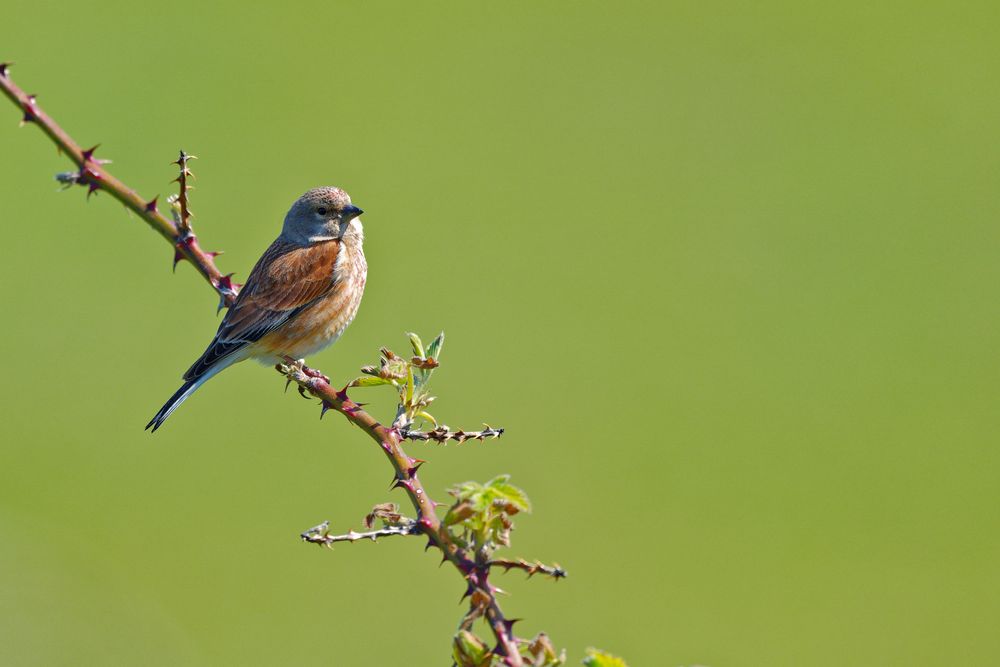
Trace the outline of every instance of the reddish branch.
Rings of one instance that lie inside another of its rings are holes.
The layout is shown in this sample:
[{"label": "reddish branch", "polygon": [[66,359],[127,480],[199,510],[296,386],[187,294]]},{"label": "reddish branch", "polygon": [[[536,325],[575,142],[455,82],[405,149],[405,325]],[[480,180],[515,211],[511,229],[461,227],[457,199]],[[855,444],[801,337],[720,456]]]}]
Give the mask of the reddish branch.
[{"label": "reddish branch", "polygon": [[157,232],[172,244],[180,255],[191,262],[213,287],[227,307],[232,304],[237,294],[237,289],[231,282],[230,278],[221,274],[214,262],[215,253],[206,252],[200,248],[195,236],[189,232],[184,234],[173,221],[158,211],[157,196],[147,201],[112,175],[106,168],[103,162],[94,158],[95,146],[89,149],[83,149],[38,105],[35,95],[28,95],[13,82],[9,75],[10,63],[0,63],[0,89],[23,113],[22,122],[36,125],[55,143],[59,150],[72,160],[79,170],[75,182],[88,188],[88,195],[104,190],[139,216]]},{"label": "reddish branch", "polygon": [[448,530],[442,525],[435,511],[436,503],[429,497],[418,477],[418,470],[423,462],[406,454],[402,447],[403,437],[397,428],[383,425],[348,397],[345,390],[335,390],[324,377],[313,377],[315,373],[294,365],[281,366],[284,374],[301,388],[321,400],[324,413],[331,409],[343,414],[350,422],[364,431],[377,442],[394,469],[393,488],[403,488],[417,512],[417,524],[421,532],[428,537],[428,548],[435,547],[441,550],[444,560],[451,562],[468,582],[467,592],[478,603],[482,599],[483,613],[497,640],[496,652],[504,657],[508,665],[519,666],[523,664],[516,639],[511,628],[513,622],[506,619],[496,599],[496,588],[488,580],[490,567],[486,564],[478,565],[472,556],[456,544]]},{"label": "reddish branch", "polygon": [[[422,461],[408,456],[402,448],[403,436],[398,429],[382,425],[348,397],[345,391],[334,389],[325,378],[312,376],[300,367],[288,366],[282,371],[304,390],[322,401],[323,411],[331,409],[343,414],[350,422],[362,430],[378,444],[394,469],[394,486],[405,490],[417,513],[416,526],[428,539],[428,547],[437,547],[443,554],[443,559],[451,563],[468,582],[467,594],[472,598],[473,607],[481,610],[497,641],[494,652],[512,667],[524,665],[512,627],[514,621],[506,619],[496,600],[496,588],[489,583],[490,563],[479,563],[455,542],[447,529],[443,527],[435,511],[436,503],[431,500],[418,478],[417,472]],[[234,302],[238,288],[215,267],[214,254],[203,251],[189,228],[185,230],[159,212],[156,198],[146,201],[108,172],[103,163],[93,158],[94,149],[84,150],[39,107],[34,96],[25,94],[9,77],[9,64],[0,64],[0,87],[9,99],[23,111],[23,122],[37,125],[79,169],[76,182],[88,188],[88,194],[104,190],[138,215],[170,243],[206,278],[227,306]],[[181,159],[182,171],[186,162]]]}]

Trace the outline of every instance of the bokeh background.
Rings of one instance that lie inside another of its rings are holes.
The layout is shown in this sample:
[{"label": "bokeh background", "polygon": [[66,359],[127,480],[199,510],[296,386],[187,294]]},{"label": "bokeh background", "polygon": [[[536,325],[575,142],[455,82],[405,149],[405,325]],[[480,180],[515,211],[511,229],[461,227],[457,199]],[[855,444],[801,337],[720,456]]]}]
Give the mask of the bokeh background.
[{"label": "bokeh background", "polygon": [[[509,429],[502,441],[443,448],[415,446],[427,487],[443,499],[450,483],[507,473],[532,496],[536,512],[517,521],[513,554],[562,563],[571,577],[557,584],[506,574],[507,609],[524,635],[544,630],[578,662],[586,645],[602,646],[640,665],[994,665],[1000,663],[999,331],[1000,323],[1000,53],[997,3],[602,2],[418,3],[34,3],[5,1],[0,59],[18,61],[13,77],[84,145],[100,142],[117,175],[146,196],[171,194],[176,150],[196,153],[195,225],[206,249],[225,249],[219,265],[242,278],[276,233],[289,202],[312,185],[341,184],[365,210],[370,277],[360,316],[341,342],[311,361],[336,379],[349,380],[384,344],[405,350],[404,331],[447,332],[435,413],[453,428],[489,422]],[[456,576],[415,540],[343,545],[331,553],[299,543],[298,532],[326,518],[345,532],[376,502],[399,501],[380,451],[335,415],[324,420],[268,369],[245,363],[210,382],[153,437],[142,430],[217,327],[214,296],[188,265],[171,274],[169,247],[106,195],[85,203],[82,189],[57,194],[52,175],[69,165],[5,100],[0,111],[4,378],[0,391],[0,663],[11,665],[272,665],[302,662],[353,665],[444,665],[461,610]],[[378,390],[356,390],[383,415],[392,408]]]}]

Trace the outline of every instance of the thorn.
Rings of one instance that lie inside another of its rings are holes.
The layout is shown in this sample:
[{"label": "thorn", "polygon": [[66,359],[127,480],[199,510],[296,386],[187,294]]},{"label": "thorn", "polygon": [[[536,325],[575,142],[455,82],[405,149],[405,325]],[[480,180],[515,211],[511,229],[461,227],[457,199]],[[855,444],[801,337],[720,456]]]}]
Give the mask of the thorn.
[{"label": "thorn", "polygon": [[0,77],[7,77],[7,69],[15,64],[12,62],[4,62],[0,64]]},{"label": "thorn", "polygon": [[502,622],[508,634],[512,634],[512,629],[515,623],[519,622],[523,619],[506,619]]},{"label": "thorn", "polygon": [[335,395],[337,399],[343,402],[350,401],[346,391],[348,386],[345,387],[335,392]]},{"label": "thorn", "polygon": [[408,491],[413,492],[412,484],[408,480],[397,479],[390,488],[390,490],[397,488],[404,488]]},{"label": "thorn", "polygon": [[229,292],[234,291],[234,284],[230,278],[234,275],[232,272],[221,277],[218,282],[218,287],[220,291]]},{"label": "thorn", "polygon": [[305,389],[306,388],[301,385],[298,386],[298,391],[301,396],[306,400],[310,400],[310,396],[307,395]]},{"label": "thorn", "polygon": [[146,203],[145,208],[146,212],[153,212],[153,213],[157,212],[157,204],[158,196],[155,196],[153,199]]},{"label": "thorn", "polygon": [[92,148],[88,149],[82,151],[82,159],[84,163],[90,161],[93,155],[96,150],[101,144],[96,144]]},{"label": "thorn", "polygon": [[99,188],[98,184],[92,180],[88,185],[87,199],[89,200],[90,196],[96,192]]},{"label": "thorn", "polygon": [[27,95],[27,102],[21,105],[24,112],[22,120],[22,124],[35,120],[36,115],[33,108],[36,97],[35,95]]},{"label": "thorn", "polygon": [[210,252],[206,252],[205,254],[212,258],[214,258],[224,253],[224,251],[212,251]]},{"label": "thorn", "polygon": [[428,541],[424,549],[425,552],[435,546],[433,540],[429,538],[428,537]]},{"label": "thorn", "polygon": [[333,408],[333,406],[324,400],[323,402],[322,400],[322,405],[320,419],[322,419],[324,415],[325,415],[327,411]]},{"label": "thorn", "polygon": [[413,479],[419,469],[426,461],[416,459],[413,465],[406,469],[406,473],[408,478]]},{"label": "thorn", "polygon": [[173,262],[173,270],[176,271],[176,267],[179,261],[187,258],[181,249],[185,246],[190,249],[194,245],[195,239],[194,235],[189,234],[175,243],[175,252]]}]

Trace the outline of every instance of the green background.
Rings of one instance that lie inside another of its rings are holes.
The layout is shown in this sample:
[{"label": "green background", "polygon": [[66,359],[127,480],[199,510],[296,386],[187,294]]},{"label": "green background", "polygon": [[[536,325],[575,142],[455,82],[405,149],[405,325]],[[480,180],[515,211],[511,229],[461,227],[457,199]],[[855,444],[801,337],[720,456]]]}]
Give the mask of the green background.
[{"label": "green background", "polygon": [[[227,250],[218,263],[241,279],[277,232],[289,203],[310,186],[340,184],[364,208],[370,276],[359,318],[339,343],[310,361],[345,382],[385,344],[405,350],[403,331],[448,332],[434,412],[452,427],[505,426],[500,442],[411,449],[428,460],[421,478],[440,500],[451,483],[509,472],[534,500],[535,513],[518,519],[512,554],[560,562],[571,574],[564,583],[504,575],[505,607],[525,636],[545,629],[577,664],[586,645],[602,646],[641,665],[994,665],[1000,663],[1000,486],[997,333],[1000,322],[1000,89],[997,3],[277,3],[266,9],[242,3],[7,3],[0,26],[0,59],[18,61],[12,76],[84,146],[99,142],[116,175],[146,196],[170,194],[177,148],[196,154],[195,226],[205,248]],[[4,371],[0,401],[0,663],[13,665],[446,664],[462,586],[419,541],[394,539],[321,550],[299,543],[298,532],[327,518],[345,532],[377,501],[404,501],[378,448],[335,414],[323,421],[269,369],[243,363],[210,382],[153,437],[141,430],[215,331],[215,297],[188,265],[170,273],[170,247],[105,194],[85,204],[82,189],[57,194],[53,174],[69,167],[36,128],[17,129],[18,111],[3,101],[0,117]],[[390,413],[389,397],[376,390],[354,390],[380,416]]]}]

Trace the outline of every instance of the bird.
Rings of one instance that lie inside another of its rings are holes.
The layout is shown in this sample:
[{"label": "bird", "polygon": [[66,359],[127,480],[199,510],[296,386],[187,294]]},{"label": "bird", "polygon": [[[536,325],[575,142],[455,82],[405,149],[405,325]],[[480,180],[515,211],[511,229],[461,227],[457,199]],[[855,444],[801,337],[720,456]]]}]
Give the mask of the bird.
[{"label": "bird", "polygon": [[361,301],[367,277],[367,264],[363,249],[364,233],[360,215],[364,212],[352,203],[349,195],[340,188],[328,186],[309,190],[294,202],[285,217],[281,233],[255,264],[232,306],[228,310],[210,344],[183,376],[184,382],[145,427],[155,432],[180,405],[208,380],[233,364],[249,358],[267,364],[304,359],[334,343],[354,319]]}]

